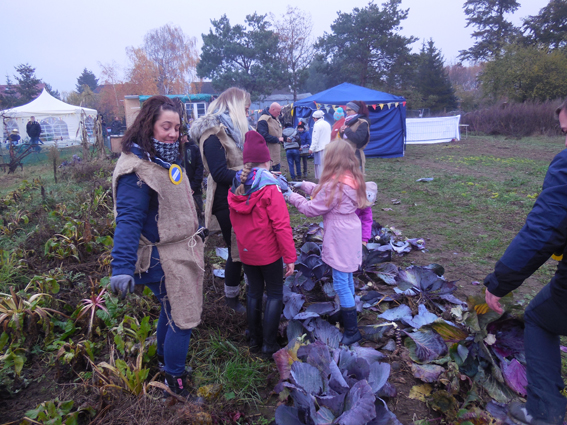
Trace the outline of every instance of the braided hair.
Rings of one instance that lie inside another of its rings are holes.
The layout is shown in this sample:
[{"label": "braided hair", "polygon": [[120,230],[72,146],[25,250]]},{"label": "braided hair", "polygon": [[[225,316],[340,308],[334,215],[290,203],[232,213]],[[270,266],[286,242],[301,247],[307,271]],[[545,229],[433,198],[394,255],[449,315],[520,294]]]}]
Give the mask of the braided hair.
[{"label": "braided hair", "polygon": [[241,183],[238,187],[235,192],[236,195],[244,195],[245,193],[245,183],[249,175],[253,168],[258,167],[264,163],[246,163],[241,173],[240,177]]}]

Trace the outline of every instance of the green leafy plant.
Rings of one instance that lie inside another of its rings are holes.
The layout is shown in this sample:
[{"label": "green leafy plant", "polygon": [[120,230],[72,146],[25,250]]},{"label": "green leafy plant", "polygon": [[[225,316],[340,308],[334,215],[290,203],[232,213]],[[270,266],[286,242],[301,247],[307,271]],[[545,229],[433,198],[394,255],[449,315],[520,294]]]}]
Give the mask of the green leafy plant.
[{"label": "green leafy plant", "polygon": [[79,357],[83,356],[89,360],[94,361],[93,345],[91,341],[87,340],[83,340],[76,343],[72,341],[63,344],[58,350],[56,358],[63,363],[68,364],[73,364]]},{"label": "green leafy plant", "polygon": [[60,289],[60,284],[68,279],[64,272],[62,268],[51,269],[47,274],[41,275],[37,275],[32,278],[28,284],[25,289],[26,292],[31,289],[34,289],[42,293],[49,292],[53,294],[57,294]]},{"label": "green leafy plant", "polygon": [[137,350],[142,356],[143,364],[148,363],[155,354],[157,347],[155,344],[148,344],[148,336],[155,331],[155,323],[150,325],[150,317],[145,315],[140,322],[135,317],[125,316],[123,321],[116,327],[112,329],[114,336],[114,341],[119,352],[124,356]]},{"label": "green leafy plant", "polygon": [[74,402],[73,400],[61,401],[57,398],[53,400],[47,401],[42,403],[35,409],[30,410],[25,413],[24,421],[38,424],[61,425],[77,425],[79,416],[82,414],[86,413],[93,417],[96,415],[96,410],[89,406],[82,406],[74,412],[70,412],[73,408]]},{"label": "green leafy plant", "polygon": [[[25,354],[26,350],[22,348],[20,348],[18,343],[12,343],[6,351],[4,355],[0,356],[0,360],[3,364],[3,370],[6,369],[13,368],[17,376],[20,376],[24,364],[26,360]],[[3,332],[0,336],[0,350],[3,350],[3,347],[8,343],[9,337],[7,333]]]},{"label": "green leafy plant", "polygon": [[143,362],[143,355],[141,351],[138,355],[136,361],[132,364],[120,359],[114,359],[114,348],[113,346],[111,356],[109,362],[102,362],[96,365],[91,361],[90,363],[97,376],[102,384],[103,390],[115,388],[138,396],[142,393],[146,394],[146,380],[149,374],[149,368],[144,368],[142,364]]},{"label": "green leafy plant", "polygon": [[43,307],[39,305],[43,298],[49,295],[42,293],[34,294],[28,300],[16,294],[13,287],[10,287],[10,294],[0,293],[0,325],[4,325],[4,330],[8,327],[12,329],[17,337],[24,339],[22,334],[24,322],[27,318],[38,316],[43,325],[47,336],[50,330],[50,320],[51,313],[55,313],[65,317],[67,316],[56,310],[49,308]]}]

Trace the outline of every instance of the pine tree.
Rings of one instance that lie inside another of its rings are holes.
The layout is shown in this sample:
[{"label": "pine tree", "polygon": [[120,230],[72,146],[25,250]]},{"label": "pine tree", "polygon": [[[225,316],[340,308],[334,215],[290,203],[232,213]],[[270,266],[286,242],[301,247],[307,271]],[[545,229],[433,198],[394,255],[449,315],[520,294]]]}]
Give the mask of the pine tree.
[{"label": "pine tree", "polygon": [[465,14],[467,15],[467,27],[471,25],[478,29],[471,34],[473,38],[477,39],[476,43],[469,49],[460,51],[459,58],[462,60],[485,61],[499,56],[504,45],[512,41],[515,37],[519,35],[519,29],[503,17],[507,13],[512,13],[518,9],[520,5],[516,0],[466,0],[463,6]]},{"label": "pine tree", "polygon": [[18,83],[16,90],[19,95],[19,104],[25,104],[30,102],[36,98],[40,94],[41,90],[38,86],[42,81],[35,76],[35,69],[28,64],[20,64],[15,68],[19,76],[15,75],[14,77]]},{"label": "pine tree", "polygon": [[56,90],[49,84],[44,82],[46,91],[51,95],[57,99],[61,100],[60,94],[58,90]]},{"label": "pine tree", "polygon": [[419,55],[417,72],[415,82],[416,88],[421,95],[424,107],[429,108],[433,111],[438,112],[445,110],[453,110],[457,108],[458,104],[454,89],[444,68],[444,63],[443,58],[439,50],[434,46],[434,42],[430,39],[426,44],[424,43]]},{"label": "pine tree", "polygon": [[531,44],[538,45],[539,43],[552,49],[559,49],[567,46],[567,0],[550,0],[547,6],[541,9],[538,15],[530,16],[524,20],[524,31],[527,32],[527,37]]},{"label": "pine tree", "polygon": [[4,95],[0,95],[0,109],[8,109],[19,105],[18,101],[17,92],[15,86],[14,86],[10,77],[6,75],[6,88],[3,94]]},{"label": "pine tree", "polygon": [[78,93],[82,93],[84,89],[83,85],[87,85],[93,92],[98,86],[98,80],[93,72],[90,71],[85,67],[82,73],[77,79],[76,89]]}]

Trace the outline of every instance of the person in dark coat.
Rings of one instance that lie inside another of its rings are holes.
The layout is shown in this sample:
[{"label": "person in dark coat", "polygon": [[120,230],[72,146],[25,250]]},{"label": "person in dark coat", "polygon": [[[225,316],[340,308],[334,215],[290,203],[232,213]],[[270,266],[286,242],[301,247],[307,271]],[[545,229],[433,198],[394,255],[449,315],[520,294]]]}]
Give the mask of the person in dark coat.
[{"label": "person in dark coat", "polygon": [[29,121],[26,126],[26,131],[30,139],[30,143],[34,151],[40,151],[39,143],[41,143],[40,139],[41,129],[41,125],[36,121],[34,116],[31,116]]},{"label": "person in dark coat", "polygon": [[212,230],[219,226],[228,250],[228,256],[225,267],[225,301],[227,306],[239,313],[245,313],[246,309],[239,300],[242,265],[240,261],[231,222],[228,201],[228,194],[236,174],[243,166],[242,152],[245,135],[249,129],[248,117],[250,104],[250,93],[235,87],[231,87],[220,94],[208,107],[207,114],[194,121],[191,126],[190,135],[193,140],[198,141],[205,169],[209,172],[207,179],[207,188],[205,210],[205,221],[207,229]]},{"label": "person in dark coat", "polygon": [[204,263],[203,242],[199,236],[198,221],[191,194],[190,183],[181,169],[181,150],[179,144],[180,113],[174,102],[165,96],[153,96],[144,102],[140,112],[122,140],[122,152],[114,170],[112,182],[116,225],[112,255],[112,275],[110,281],[110,289],[116,293],[121,292],[123,299],[128,292],[133,292],[135,285],[145,285],[153,292],[162,306],[157,326],[157,353],[160,367],[165,373],[166,384],[173,393],[195,401],[188,391],[185,384],[187,374],[185,366],[192,330],[200,321],[203,301],[202,292]]},{"label": "person in dark coat", "polygon": [[340,137],[350,143],[355,149],[357,158],[359,159],[361,165],[361,169],[364,175],[365,169],[365,159],[364,148],[368,145],[370,137],[370,125],[369,112],[366,104],[362,101],[351,101],[353,102],[348,102],[345,108],[346,116],[344,123],[340,128]]},{"label": "person in dark coat", "polygon": [[[524,314],[524,341],[528,384],[527,389],[527,403],[513,402],[508,407],[508,413],[517,423],[538,425],[553,424],[562,424],[567,404],[567,399],[562,393],[565,386],[561,374],[562,367],[559,335],[567,336],[567,250],[567,148],[555,156],[548,169],[541,192],[527,218],[524,226],[510,244],[504,254],[496,264],[494,272],[488,275],[483,282],[486,287],[485,297],[488,306],[499,314],[504,313],[499,300],[520,285],[551,257],[559,261],[554,277],[530,302]],[[556,111],[562,131],[567,134],[567,100]]]},{"label": "person in dark coat", "polygon": [[193,197],[199,220],[199,226],[204,227],[203,199],[202,186],[204,170],[204,167],[199,147],[195,141],[186,135],[181,136],[181,141],[183,144],[183,163],[193,191]]},{"label": "person in dark coat", "polygon": [[117,116],[116,116],[111,124],[111,135],[120,135],[122,132],[122,123]]}]

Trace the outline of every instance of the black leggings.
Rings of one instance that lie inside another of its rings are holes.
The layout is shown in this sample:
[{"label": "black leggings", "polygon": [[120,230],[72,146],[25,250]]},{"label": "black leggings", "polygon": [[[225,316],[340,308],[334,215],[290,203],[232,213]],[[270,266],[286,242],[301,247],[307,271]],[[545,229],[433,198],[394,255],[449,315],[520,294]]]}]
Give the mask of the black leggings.
[{"label": "black leggings", "polygon": [[218,211],[214,214],[218,220],[224,240],[228,248],[228,258],[225,267],[225,284],[228,286],[238,286],[240,283],[242,263],[240,262],[233,262],[231,255],[231,234],[232,226],[230,220],[230,214],[228,209],[225,209]]},{"label": "black leggings", "polygon": [[249,283],[248,294],[251,298],[260,299],[262,298],[264,290],[264,282],[268,298],[273,299],[283,299],[283,261],[281,258],[270,264],[262,266],[243,265]]}]

